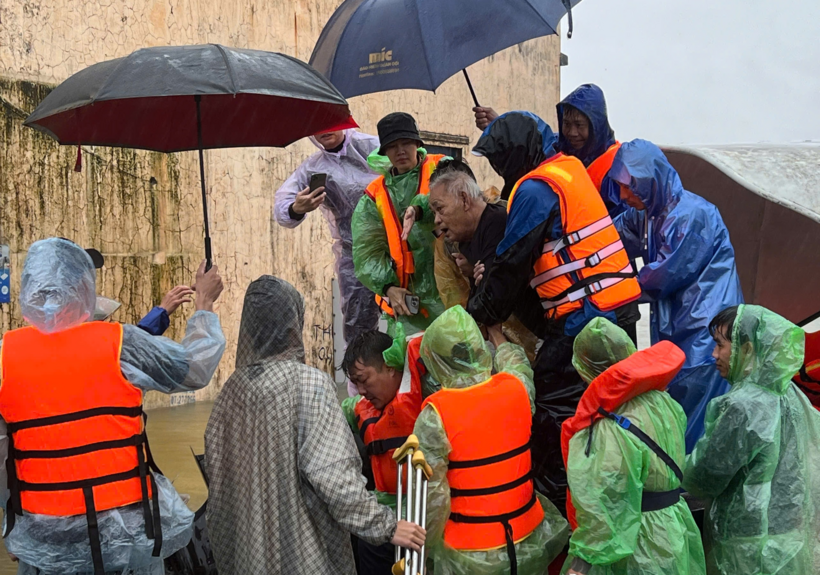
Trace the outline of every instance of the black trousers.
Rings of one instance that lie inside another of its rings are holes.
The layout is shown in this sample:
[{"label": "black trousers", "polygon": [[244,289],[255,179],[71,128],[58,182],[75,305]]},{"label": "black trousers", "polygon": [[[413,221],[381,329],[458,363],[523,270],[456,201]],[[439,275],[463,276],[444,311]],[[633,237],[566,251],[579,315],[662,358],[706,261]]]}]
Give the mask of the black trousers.
[{"label": "black trousers", "polygon": [[358,541],[358,575],[390,575],[392,567],[395,562],[395,548],[392,544],[388,543],[378,546],[374,546],[360,539]]},{"label": "black trousers", "polygon": [[[567,419],[573,416],[586,386],[572,365],[573,345],[575,337],[564,334],[564,321],[550,323],[533,367],[536,396],[536,408],[532,427],[531,450],[535,488],[549,499],[566,516],[566,501],[567,481],[561,448],[561,425]],[[634,339],[636,334],[635,319],[632,314],[619,315],[618,324]]]}]

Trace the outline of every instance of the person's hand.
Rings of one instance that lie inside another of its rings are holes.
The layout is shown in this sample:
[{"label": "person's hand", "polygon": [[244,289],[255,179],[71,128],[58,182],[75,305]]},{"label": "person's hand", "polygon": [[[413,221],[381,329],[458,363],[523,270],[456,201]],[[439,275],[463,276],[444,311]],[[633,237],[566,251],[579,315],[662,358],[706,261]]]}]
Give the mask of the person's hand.
[{"label": "person's hand", "polygon": [[454,261],[463,275],[467,278],[469,278],[473,276],[474,267],[470,265],[470,264],[466,257],[459,253],[453,255]]},{"label": "person's hand", "polygon": [[487,326],[487,332],[489,340],[493,345],[496,349],[502,344],[508,342],[507,338],[505,337],[503,333],[501,324],[497,324],[492,326]]},{"label": "person's hand", "polygon": [[312,211],[318,208],[324,202],[326,195],[324,185],[311,192],[308,186],[296,194],[295,200],[291,207],[294,213],[299,214],[304,214]]},{"label": "person's hand", "polygon": [[403,288],[392,286],[386,291],[386,295],[390,301],[390,305],[397,315],[412,315],[407,307],[405,303],[405,296],[411,292]]},{"label": "person's hand", "polygon": [[7,553],[9,557],[12,562],[18,562],[19,560],[19,558],[13,554],[7,551]]},{"label": "person's hand", "polygon": [[165,294],[159,307],[163,308],[169,316],[183,303],[189,303],[194,300],[189,296],[195,294],[194,290],[187,286],[181,285],[175,287]]},{"label": "person's hand", "polygon": [[416,220],[416,208],[413,206],[409,206],[405,212],[404,216],[403,225],[402,240],[406,241],[411,231]]},{"label": "person's hand", "polygon": [[397,524],[396,532],[391,540],[391,544],[398,547],[408,548],[415,551],[419,551],[425,542],[426,532],[423,528],[416,524],[401,519]]},{"label": "person's hand", "polygon": [[196,294],[195,304],[196,310],[213,311],[213,305],[220,295],[224,288],[222,279],[218,272],[218,268],[215,264],[209,271],[205,272],[206,262],[204,259],[196,273],[196,282],[193,288]]},{"label": "person's hand", "polygon": [[475,123],[478,128],[483,131],[494,120],[499,116],[493,108],[489,107],[476,106],[472,110],[475,115]]},{"label": "person's hand", "polygon": [[473,271],[473,275],[476,286],[480,283],[483,278],[485,270],[485,266],[480,260],[477,261]]}]

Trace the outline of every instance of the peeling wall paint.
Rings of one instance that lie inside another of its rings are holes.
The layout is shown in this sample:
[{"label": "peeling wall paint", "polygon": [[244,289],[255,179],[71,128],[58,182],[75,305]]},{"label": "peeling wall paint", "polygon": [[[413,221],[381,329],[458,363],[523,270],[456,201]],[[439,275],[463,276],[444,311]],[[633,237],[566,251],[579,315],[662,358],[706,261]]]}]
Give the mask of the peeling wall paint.
[{"label": "peeling wall paint", "polygon": [[[141,47],[170,44],[220,43],[232,46],[282,52],[307,61],[322,27],[338,4],[335,0],[304,0],[258,3],[253,0],[118,0],[78,3],[59,0],[0,2],[0,244],[10,244],[13,303],[0,306],[0,333],[23,325],[16,298],[26,248],[34,241],[57,234],[103,252],[107,266],[98,272],[98,293],[123,302],[114,320],[135,323],[174,285],[191,282],[203,255],[200,190],[196,153],[167,154],[98,147],[83,147],[83,172],[73,172],[77,149],[60,145],[20,123],[55,85],[87,65],[125,55]],[[213,383],[202,391],[173,398],[176,403],[214,398],[233,369],[244,290],[253,279],[270,272],[289,281],[306,297],[305,337],[309,363],[331,373],[334,361],[317,326],[331,325],[331,279],[333,271],[330,234],[320,213],[314,213],[296,230],[283,229],[270,219],[274,193],[281,183],[315,148],[306,141],[283,149],[258,148],[209,151],[205,154],[214,255],[227,287],[216,307],[229,344]],[[501,111],[527,108],[553,124],[559,92],[559,39],[555,35],[512,47],[469,68],[480,101]],[[350,108],[363,130],[374,134],[376,121],[387,113],[399,110],[415,115],[422,130],[468,137],[474,144],[479,134],[473,123],[470,94],[459,75],[446,82],[435,94],[408,90],[352,98]],[[176,312],[167,335],[180,341],[192,308]],[[476,158],[472,163],[483,186],[500,185],[485,162]],[[151,393],[145,402],[150,407],[172,404],[169,397]]]}]

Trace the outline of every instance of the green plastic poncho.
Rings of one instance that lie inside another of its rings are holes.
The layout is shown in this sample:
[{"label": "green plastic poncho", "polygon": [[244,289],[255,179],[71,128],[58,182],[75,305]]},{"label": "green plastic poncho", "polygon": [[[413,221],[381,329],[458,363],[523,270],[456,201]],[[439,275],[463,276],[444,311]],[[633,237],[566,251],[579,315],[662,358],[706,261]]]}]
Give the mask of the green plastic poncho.
[{"label": "green plastic poncho", "polygon": [[[567,463],[568,480],[578,524],[570,540],[569,555],[564,567],[564,574],[577,558],[591,565],[588,575],[701,575],[705,573],[704,553],[698,528],[686,503],[682,499],[672,507],[650,512],[641,512],[642,491],[661,492],[679,488],[679,481],[672,470],[640,439],[611,420],[603,419],[575,434],[570,441]],[[680,465],[684,463],[685,451],[684,436],[687,422],[683,408],[664,391],[649,391],[621,405],[614,413],[624,416],[646,433]],[[603,318],[595,318],[575,338],[573,364],[588,384],[609,367],[635,353],[635,347],[625,331]]]},{"label": "green plastic poncho", "polygon": [[705,433],[687,459],[684,475],[684,487],[694,495],[713,499],[706,518],[707,561],[710,573],[756,575],[820,573],[820,415],[790,379],[802,366],[804,351],[804,331],[783,318],[759,306],[740,305],[731,334],[732,347],[728,379],[732,386],[728,393],[711,401],[707,407]]},{"label": "green plastic poncho", "polygon": [[[352,216],[353,258],[356,276],[363,285],[377,294],[384,295],[385,285],[400,285],[390,255],[388,241],[384,226],[374,201],[363,194]],[[410,280],[409,290],[420,298],[420,304],[428,313],[427,317],[420,313],[413,316],[399,316],[409,334],[425,329],[444,309],[436,285],[434,270],[434,224],[432,212],[426,209],[423,220],[415,224],[407,240],[414,257],[415,271]],[[420,205],[424,196],[417,195],[421,163],[411,171],[400,175],[392,175],[390,160],[374,151],[368,158],[369,167],[385,177],[385,183],[400,223],[408,207]],[[428,154],[423,148],[418,148],[422,161]]]},{"label": "green plastic poncho", "polygon": [[[414,430],[427,461],[433,469],[428,494],[427,542],[437,575],[499,575],[510,571],[510,562],[505,547],[488,551],[457,551],[443,543],[443,533],[445,524],[450,512],[450,490],[446,476],[451,448],[441,420],[434,408],[427,406],[421,412]],[[493,372],[493,358],[475,322],[460,305],[446,311],[428,328],[421,343],[420,354],[430,375],[445,388],[466,388],[488,380]],[[540,575],[546,572],[550,563],[561,552],[568,538],[568,524],[551,502],[537,495],[545,514],[544,521],[530,536],[516,544],[516,551],[519,575]],[[510,373],[522,381],[527,390],[534,411],[534,394],[533,373],[523,349],[515,344],[503,343],[498,347],[495,358],[495,371]]]}]

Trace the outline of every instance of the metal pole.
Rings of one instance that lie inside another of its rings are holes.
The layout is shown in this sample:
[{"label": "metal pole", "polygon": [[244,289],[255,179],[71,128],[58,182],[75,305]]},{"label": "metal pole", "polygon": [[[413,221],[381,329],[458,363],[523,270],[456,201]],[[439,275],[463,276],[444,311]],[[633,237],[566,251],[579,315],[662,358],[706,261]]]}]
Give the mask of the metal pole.
[{"label": "metal pole", "polygon": [[470,91],[476,107],[479,107],[480,105],[477,99],[476,95],[469,77],[466,68],[462,70]]},{"label": "metal pole", "polygon": [[[407,470],[407,480],[406,515],[407,521],[412,521],[412,511],[414,507],[413,494],[413,473],[412,456],[415,451],[411,449],[408,453],[405,466]],[[405,575],[411,575],[411,551],[409,548],[405,550]]]},{"label": "metal pole", "polygon": [[[426,529],[428,491],[428,481],[425,477],[422,482],[423,488],[423,496],[421,504],[421,521],[420,526],[424,529]],[[424,575],[426,567],[425,554],[425,546],[423,543],[420,553],[420,575]]]},{"label": "metal pole", "polygon": [[[402,519],[402,474],[403,466],[401,463],[397,463],[397,508],[396,513],[398,522]],[[395,552],[395,563],[399,562],[401,557],[401,548],[396,545]]]},{"label": "metal pole", "polygon": [[[418,467],[415,472],[415,484],[416,488],[415,492],[414,513],[414,524],[421,525],[422,492],[422,482],[423,472],[421,467]],[[411,575],[419,575],[419,551],[412,551],[412,566]]]},{"label": "metal pole", "polygon": [[204,158],[202,132],[201,117],[201,95],[195,95],[197,122],[197,130],[201,191],[203,207],[205,238],[206,271],[210,270],[212,266],[212,260],[211,239],[209,231],[209,225],[204,167]]}]

